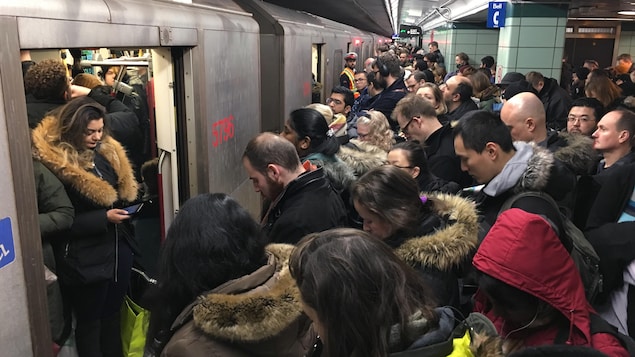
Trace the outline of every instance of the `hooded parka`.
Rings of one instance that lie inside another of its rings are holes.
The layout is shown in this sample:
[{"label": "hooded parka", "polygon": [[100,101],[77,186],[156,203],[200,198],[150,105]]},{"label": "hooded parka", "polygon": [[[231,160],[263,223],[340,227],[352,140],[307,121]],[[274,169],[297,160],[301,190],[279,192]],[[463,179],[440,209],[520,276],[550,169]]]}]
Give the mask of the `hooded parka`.
[{"label": "hooded parka", "polygon": [[[590,334],[590,314],[595,312],[586,299],[583,285],[576,266],[549,223],[541,217],[516,208],[504,211],[481,244],[473,260],[473,265],[480,271],[511,286],[546,302],[562,314],[569,324],[566,328],[566,343],[571,345],[590,346],[610,356],[629,356],[614,336],[604,333]],[[494,311],[487,296],[479,290],[476,295],[475,309],[484,314],[494,323],[501,337],[521,340],[526,347],[553,344],[563,330],[561,326],[550,324],[532,329],[515,329]]]},{"label": "hooded parka", "polygon": [[172,326],[174,334],[161,353],[161,357],[200,357],[233,356],[238,357],[271,356],[302,356],[309,348],[316,337],[310,325],[310,321],[302,312],[299,291],[289,271],[288,262],[293,246],[284,244],[269,244],[266,249],[268,257],[268,263],[250,274],[230,281],[200,296],[179,315]]}]

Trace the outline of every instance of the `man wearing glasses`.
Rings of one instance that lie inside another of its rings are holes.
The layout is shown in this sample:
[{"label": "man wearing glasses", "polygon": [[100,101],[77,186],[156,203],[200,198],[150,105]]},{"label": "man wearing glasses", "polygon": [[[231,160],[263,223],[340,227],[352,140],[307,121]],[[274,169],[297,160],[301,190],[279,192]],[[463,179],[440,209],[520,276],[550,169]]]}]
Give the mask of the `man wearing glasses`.
[{"label": "man wearing glasses", "polygon": [[368,101],[370,95],[368,92],[368,74],[364,71],[355,74],[355,86],[359,95],[355,100],[351,110],[351,115],[357,115],[360,110],[361,105],[364,101]]},{"label": "man wearing glasses", "polygon": [[460,161],[454,150],[454,138],[450,122],[444,125],[438,120],[434,107],[427,101],[420,96],[410,95],[399,101],[393,112],[393,118],[398,122],[402,132],[408,140],[415,140],[424,145],[424,149],[428,158],[429,169],[432,174],[445,180],[455,182],[464,187],[471,186],[472,178],[466,173],[461,170]]}]

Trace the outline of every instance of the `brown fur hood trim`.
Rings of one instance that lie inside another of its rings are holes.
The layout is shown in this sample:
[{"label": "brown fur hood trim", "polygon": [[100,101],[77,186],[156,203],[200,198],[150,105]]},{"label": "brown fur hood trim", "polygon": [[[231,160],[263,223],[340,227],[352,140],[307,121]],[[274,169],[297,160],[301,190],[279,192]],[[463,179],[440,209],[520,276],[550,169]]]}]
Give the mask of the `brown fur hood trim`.
[{"label": "brown fur hood trim", "polygon": [[98,204],[105,207],[110,206],[119,199],[131,202],[136,199],[138,191],[137,183],[134,177],[133,170],[125,151],[121,144],[109,136],[104,136],[99,147],[99,153],[103,155],[113,168],[118,178],[118,192],[104,180],[86,170],[92,166],[92,156],[84,155],[84,160],[78,164],[66,162],[59,146],[59,136],[57,128],[58,122],[56,117],[48,116],[33,130],[32,135],[33,155],[35,159],[41,162],[54,173],[64,184],[68,184],[85,197]]},{"label": "brown fur hood trim", "polygon": [[471,200],[454,195],[435,193],[427,197],[434,202],[435,210],[439,216],[443,217],[449,222],[446,226],[429,235],[410,239],[401,244],[395,251],[398,256],[411,266],[420,265],[437,268],[443,271],[447,271],[461,264],[473,252],[477,245],[478,223],[478,217],[475,203]]},{"label": "brown fur hood trim", "polygon": [[593,148],[593,139],[580,134],[573,134],[561,132],[557,134],[567,141],[567,146],[561,148],[554,152],[554,157],[563,163],[577,175],[587,175],[595,170],[598,160],[598,154]]},{"label": "brown fur hood trim", "polygon": [[470,345],[470,349],[474,357],[503,357],[502,347],[503,343],[502,339],[498,336],[490,336],[474,332],[472,335],[472,340]]},{"label": "brown fur hood trim", "polygon": [[267,246],[267,252],[275,257],[276,272],[271,279],[276,279],[269,289],[257,289],[253,291],[237,294],[210,293],[202,297],[198,304],[193,309],[194,324],[204,332],[209,335],[216,338],[233,341],[256,342],[275,336],[280,333],[293,322],[300,317],[302,313],[299,290],[289,272],[288,262],[293,246],[284,244],[272,244]]},{"label": "brown fur hood trim", "polygon": [[360,177],[373,168],[384,165],[387,159],[387,153],[379,147],[352,139],[351,141],[358,149],[342,146],[336,155],[338,157],[350,167],[352,168],[356,176]]}]

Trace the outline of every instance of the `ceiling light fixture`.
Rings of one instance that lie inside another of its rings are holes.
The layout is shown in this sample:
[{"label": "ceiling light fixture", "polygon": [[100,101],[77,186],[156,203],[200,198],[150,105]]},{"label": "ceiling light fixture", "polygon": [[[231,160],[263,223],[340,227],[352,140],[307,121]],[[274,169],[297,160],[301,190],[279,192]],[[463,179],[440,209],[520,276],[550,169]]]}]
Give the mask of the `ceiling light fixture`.
[{"label": "ceiling light fixture", "polygon": [[635,11],[630,10],[626,11],[628,10],[624,10],[622,11],[618,11],[618,14],[622,15],[631,16],[635,16]]},{"label": "ceiling light fixture", "polygon": [[422,13],[422,11],[421,9],[417,10],[413,9],[408,9],[407,12],[408,16],[417,17],[421,17]]}]

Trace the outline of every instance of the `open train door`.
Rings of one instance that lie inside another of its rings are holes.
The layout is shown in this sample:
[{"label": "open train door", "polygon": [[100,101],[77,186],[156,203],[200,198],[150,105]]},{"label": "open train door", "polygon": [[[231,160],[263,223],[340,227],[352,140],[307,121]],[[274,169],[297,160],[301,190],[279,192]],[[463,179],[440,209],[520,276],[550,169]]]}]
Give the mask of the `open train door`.
[{"label": "open train door", "polygon": [[151,51],[153,74],[153,80],[156,134],[159,161],[158,168],[159,197],[161,209],[161,227],[162,237],[165,237],[168,228],[172,222],[180,207],[179,199],[178,162],[178,156],[176,136],[176,120],[174,86],[174,70],[172,62],[171,48],[156,48]]}]

